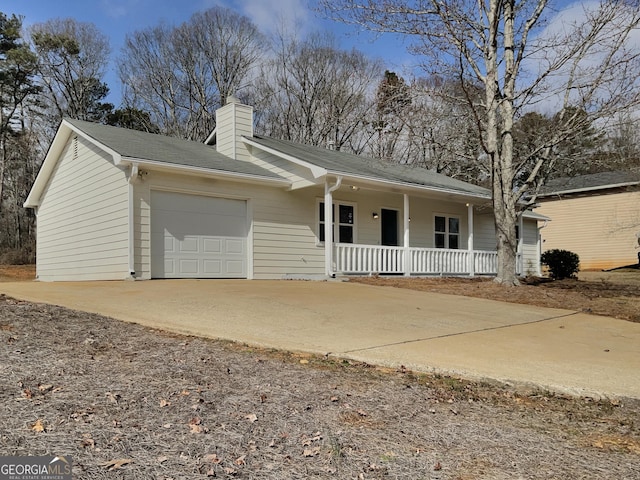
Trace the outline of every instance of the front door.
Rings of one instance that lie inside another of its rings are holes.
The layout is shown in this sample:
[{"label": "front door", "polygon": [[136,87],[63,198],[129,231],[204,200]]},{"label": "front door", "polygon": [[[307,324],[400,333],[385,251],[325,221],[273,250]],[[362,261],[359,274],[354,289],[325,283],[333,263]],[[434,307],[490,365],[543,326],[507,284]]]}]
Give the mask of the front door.
[{"label": "front door", "polygon": [[381,244],[387,246],[398,246],[398,211],[395,210],[381,209]]}]

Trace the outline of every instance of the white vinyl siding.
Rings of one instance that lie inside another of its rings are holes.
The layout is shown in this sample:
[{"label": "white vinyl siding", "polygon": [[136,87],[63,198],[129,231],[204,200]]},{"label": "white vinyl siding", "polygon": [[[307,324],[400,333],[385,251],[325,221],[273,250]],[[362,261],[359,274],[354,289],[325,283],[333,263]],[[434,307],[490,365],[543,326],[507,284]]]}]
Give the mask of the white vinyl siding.
[{"label": "white vinyl siding", "polygon": [[220,180],[214,180],[193,176],[173,175],[151,171],[135,188],[135,204],[140,207],[135,217],[136,247],[135,251],[136,273],[142,278],[150,278],[150,190],[172,191],[200,195],[210,195],[248,200],[249,228],[247,246],[249,254],[247,274],[249,278],[264,279],[300,275],[322,275],[324,271],[324,250],[315,244],[315,200],[318,191],[287,191],[282,188]]},{"label": "white vinyl siding", "polygon": [[217,127],[216,136],[216,147],[217,151],[233,159],[244,161],[250,161],[250,155],[246,146],[242,141],[242,136],[252,137],[253,133],[253,110],[251,106],[244,105],[236,103],[230,103],[217,110],[216,115],[216,123]]},{"label": "white vinyl siding", "polygon": [[[324,245],[317,245],[318,205],[322,202],[323,186],[291,191],[283,188],[182,175],[173,175],[151,171],[135,187],[135,201],[137,212],[135,219],[136,244],[135,255],[136,273],[142,278],[150,278],[150,241],[149,216],[151,203],[149,191],[161,190],[248,200],[249,225],[247,242],[249,259],[247,277],[256,279],[281,278],[289,276],[324,276]],[[354,190],[343,187],[334,193],[334,203],[356,205],[355,234],[357,244],[381,245],[381,220],[373,218],[372,212],[380,213],[382,208],[398,210],[399,230],[399,243],[402,244],[403,195],[395,193]],[[460,249],[467,249],[467,206],[460,204],[410,196],[410,239],[412,247],[434,248],[434,215],[444,211],[460,218]],[[494,251],[496,244],[492,214],[474,214],[474,249]],[[527,249],[535,248],[534,240],[529,241],[531,235],[527,234],[525,240]],[[525,232],[536,222],[526,222]]]},{"label": "white vinyl siding", "polygon": [[525,219],[523,221],[523,231],[522,246],[522,275],[535,275],[539,274],[539,253],[537,221],[532,219]]},{"label": "white vinyl siding", "polygon": [[474,250],[491,251],[495,251],[497,243],[495,232],[494,218],[492,214],[483,213],[479,214],[476,212],[474,216]]},{"label": "white vinyl siding", "polygon": [[128,185],[125,172],[113,164],[110,156],[80,137],[72,135],[55,168],[38,210],[37,225],[37,276],[42,281],[67,280],[102,280],[125,279],[129,276],[128,257]]}]

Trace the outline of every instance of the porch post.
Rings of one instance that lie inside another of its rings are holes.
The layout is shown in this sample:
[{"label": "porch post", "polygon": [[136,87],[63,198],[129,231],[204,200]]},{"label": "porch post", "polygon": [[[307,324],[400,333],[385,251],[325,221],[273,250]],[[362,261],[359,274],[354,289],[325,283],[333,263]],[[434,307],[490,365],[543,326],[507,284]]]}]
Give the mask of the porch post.
[{"label": "porch post", "polygon": [[468,268],[470,277],[475,275],[474,241],[474,216],[473,204],[467,203],[468,215]]},{"label": "porch post", "polygon": [[336,274],[333,270],[333,220],[333,206],[332,193],[340,187],[342,181],[342,177],[337,177],[336,183],[330,187],[328,178],[325,179],[324,210],[324,230],[325,264],[325,272],[327,276],[332,277]]},{"label": "porch post", "polygon": [[403,218],[404,236],[403,240],[404,254],[404,276],[410,276],[412,268],[411,261],[411,256],[409,248],[410,246],[410,226],[409,198],[408,194],[403,194]]}]

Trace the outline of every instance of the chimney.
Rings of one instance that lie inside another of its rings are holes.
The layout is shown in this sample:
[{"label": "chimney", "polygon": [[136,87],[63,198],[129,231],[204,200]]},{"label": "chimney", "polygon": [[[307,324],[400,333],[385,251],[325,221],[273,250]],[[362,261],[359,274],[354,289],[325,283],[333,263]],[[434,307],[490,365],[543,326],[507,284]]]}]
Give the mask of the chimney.
[{"label": "chimney", "polygon": [[253,107],[242,104],[239,99],[233,96],[229,96],[226,100],[226,104],[216,111],[216,148],[218,152],[237,160],[242,160],[249,161],[250,155],[245,144],[241,140],[242,136],[253,137]]}]

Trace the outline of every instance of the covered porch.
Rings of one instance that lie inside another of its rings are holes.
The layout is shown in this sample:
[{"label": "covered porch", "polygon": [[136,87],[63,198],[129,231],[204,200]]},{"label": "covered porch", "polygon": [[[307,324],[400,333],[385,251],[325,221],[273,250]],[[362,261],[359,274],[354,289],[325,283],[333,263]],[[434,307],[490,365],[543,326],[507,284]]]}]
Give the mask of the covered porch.
[{"label": "covered porch", "polygon": [[[384,194],[367,192],[376,199],[372,202],[363,197],[365,193],[357,187],[345,186],[337,179],[335,184],[326,183],[323,201],[320,205],[320,245],[324,246],[326,275],[330,276],[341,275],[369,275],[373,274],[414,276],[429,275],[497,275],[497,251],[489,249],[495,242],[492,212],[484,206],[486,198],[457,195],[453,196],[444,194],[424,196],[413,193],[397,192],[392,194],[397,200],[395,211],[391,211],[380,205],[391,204],[391,200],[378,198]],[[518,274],[528,273],[531,267],[523,264],[527,250],[523,244],[525,236],[519,235],[516,270]],[[537,241],[537,227],[535,222],[526,227],[521,217],[518,232],[527,231],[531,241]],[[344,199],[350,196],[354,208]],[[334,222],[323,221],[334,217]]]}]

